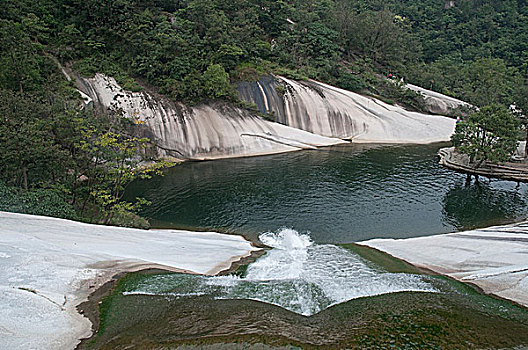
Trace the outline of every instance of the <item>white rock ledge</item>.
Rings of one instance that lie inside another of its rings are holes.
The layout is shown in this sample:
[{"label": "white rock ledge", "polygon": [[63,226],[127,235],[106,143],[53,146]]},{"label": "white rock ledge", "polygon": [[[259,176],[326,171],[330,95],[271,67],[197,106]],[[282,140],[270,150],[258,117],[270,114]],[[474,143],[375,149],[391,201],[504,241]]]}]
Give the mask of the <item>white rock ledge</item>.
[{"label": "white rock ledge", "polygon": [[361,242],[357,244],[374,248],[406,261],[418,267],[425,268],[460,281],[473,284],[479,287],[486,293],[510,300],[528,308],[528,221],[517,224],[493,227],[470,231],[407,239],[377,239]]},{"label": "white rock ledge", "polygon": [[177,230],[142,230],[86,224],[57,218],[0,212],[0,311],[0,349],[73,349],[78,343],[80,338],[91,336],[91,322],[78,313],[75,306],[86,300],[88,295],[118,272],[131,271],[154,267],[200,274],[215,274],[229,267],[233,261],[250,255],[252,251],[258,250],[240,236],[208,232],[192,232]]}]

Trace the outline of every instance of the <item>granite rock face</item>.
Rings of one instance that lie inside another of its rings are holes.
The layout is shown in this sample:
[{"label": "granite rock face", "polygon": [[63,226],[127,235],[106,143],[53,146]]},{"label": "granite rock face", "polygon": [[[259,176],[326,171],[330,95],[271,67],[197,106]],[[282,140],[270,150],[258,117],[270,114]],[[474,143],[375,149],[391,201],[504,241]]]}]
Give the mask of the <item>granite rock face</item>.
[{"label": "granite rock face", "polygon": [[93,100],[97,108],[106,108],[121,109],[125,116],[135,121],[142,130],[143,134],[155,142],[158,147],[159,156],[169,156],[182,159],[212,159],[267,154],[306,149],[343,143],[340,139],[321,136],[268,121],[245,110],[224,104],[204,104],[193,107],[189,107],[160,96],[155,96],[146,92],[131,92],[123,90],[114,79],[98,74],[93,78],[80,80],[80,89]]},{"label": "granite rock face", "polygon": [[487,293],[511,300],[524,306],[528,307],[528,222],[517,224],[493,227],[483,229],[424,237],[405,239],[376,239],[358,243],[379,250],[417,266],[451,277],[460,281],[476,285]]},{"label": "granite rock face", "polygon": [[281,77],[265,77],[256,82],[239,84],[238,91],[241,98],[247,101],[255,103],[260,112],[273,115],[277,122],[294,128],[307,131],[315,134],[363,143],[427,143],[448,141],[454,130],[455,120],[441,116],[429,115],[408,111],[400,107],[387,104],[374,98],[365,96],[315,81],[300,82]]},{"label": "granite rock face", "polygon": [[449,118],[406,111],[400,107],[386,104],[381,101],[313,81],[299,82],[280,77],[263,78],[260,82],[240,84],[238,91],[243,99],[256,103],[261,113],[275,114],[276,123],[265,119],[256,113],[224,103],[216,102],[191,107],[148,92],[131,92],[123,90],[113,78],[99,74],[89,79],[77,79],[78,89],[86,95],[86,100],[97,108],[122,110],[125,116],[135,122],[141,134],[153,140],[157,147],[158,156],[201,160],[269,154],[334,145],[350,141],[361,143],[427,143],[448,141],[454,130],[455,122]]},{"label": "granite rock face", "polygon": [[148,268],[162,268],[167,270],[205,274],[215,274],[229,267],[232,262],[249,255],[253,250],[258,250],[240,236],[208,232],[192,232],[177,230],[143,230],[87,224],[56,218],[0,212],[0,333],[0,349],[74,349],[80,339],[91,335],[91,322],[76,311],[77,305],[85,300],[89,294],[120,272],[141,270]]},{"label": "granite rock face", "polygon": [[465,102],[449,96],[445,95],[429,90],[423,88],[415,85],[410,84],[406,84],[406,88],[414,91],[419,93],[423,96],[426,109],[430,113],[441,115],[452,115],[456,114],[458,110],[463,109],[472,109],[473,106]]}]

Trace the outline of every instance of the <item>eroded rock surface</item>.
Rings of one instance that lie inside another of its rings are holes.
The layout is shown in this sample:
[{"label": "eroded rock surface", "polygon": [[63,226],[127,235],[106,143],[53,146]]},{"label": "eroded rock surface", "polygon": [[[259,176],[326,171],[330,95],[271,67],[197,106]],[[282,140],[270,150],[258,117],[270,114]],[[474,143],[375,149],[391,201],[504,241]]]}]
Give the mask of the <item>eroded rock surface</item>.
[{"label": "eroded rock surface", "polygon": [[391,239],[375,239],[359,243],[382,251],[408,262],[416,266],[426,268],[435,272],[452,277],[460,281],[474,284],[481,288],[484,292],[508,299],[528,307],[528,221],[523,223],[441,235],[397,240]]},{"label": "eroded rock surface", "polygon": [[469,109],[473,108],[473,106],[465,102],[455,98],[429,90],[423,88],[412,84],[406,84],[406,87],[421,94],[424,98],[425,105],[428,112],[441,115],[452,115],[456,113],[459,109]]},{"label": "eroded rock surface", "polygon": [[77,312],[76,308],[88,295],[118,272],[139,270],[151,267],[205,274],[214,274],[229,267],[232,261],[249,255],[255,248],[241,237],[210,232],[192,232],[177,230],[155,230],[151,231],[87,224],[61,219],[13,213],[0,212],[0,310],[0,349],[73,349],[81,338],[89,336],[91,332],[91,323]]},{"label": "eroded rock surface", "polygon": [[238,89],[240,97],[256,104],[261,113],[273,114],[279,123],[320,135],[365,143],[414,143],[418,144],[448,141],[454,131],[455,121],[447,117],[411,112],[397,106],[390,105],[374,98],[365,96],[315,81],[300,82],[281,77],[265,77],[257,82],[239,84]]},{"label": "eroded rock surface", "polygon": [[[136,122],[143,135],[153,140],[157,146],[159,156],[168,156],[181,159],[211,159],[269,154],[328,146],[350,141],[364,143],[427,143],[447,141],[454,130],[455,121],[449,118],[406,111],[402,108],[389,105],[377,100],[314,81],[299,82],[280,77],[240,86],[239,90],[242,97],[257,104],[262,113],[275,113],[277,122],[271,122],[252,112],[223,103],[217,102],[190,107],[147,92],[131,92],[123,90],[113,79],[97,73],[93,79],[78,79],[79,88],[100,108],[111,108],[124,111],[125,116]],[[278,92],[276,80],[284,89],[283,93]]]},{"label": "eroded rock surface", "polygon": [[343,143],[340,139],[321,136],[268,121],[243,109],[219,103],[189,107],[160,96],[155,96],[146,92],[131,92],[123,90],[113,78],[98,74],[94,78],[82,80],[81,88],[99,107],[106,108],[121,109],[125,116],[135,121],[144,134],[156,143],[160,156],[170,156],[181,159],[195,159],[199,160],[260,155],[307,149]]}]

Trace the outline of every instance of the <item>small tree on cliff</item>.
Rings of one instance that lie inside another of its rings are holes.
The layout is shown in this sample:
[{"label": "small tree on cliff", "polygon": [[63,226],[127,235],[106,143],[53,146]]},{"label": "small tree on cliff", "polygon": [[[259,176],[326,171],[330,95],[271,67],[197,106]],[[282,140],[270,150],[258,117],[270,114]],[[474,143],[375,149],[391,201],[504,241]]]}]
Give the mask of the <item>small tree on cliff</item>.
[{"label": "small tree on cliff", "polygon": [[520,124],[518,119],[509,110],[502,106],[497,104],[493,104],[484,107],[479,111],[469,115],[465,120],[457,124],[455,133],[452,137],[452,141],[457,150],[470,156],[470,160],[473,162],[477,161],[479,166],[485,161],[497,162],[508,161],[516,150],[518,137],[520,136]]}]

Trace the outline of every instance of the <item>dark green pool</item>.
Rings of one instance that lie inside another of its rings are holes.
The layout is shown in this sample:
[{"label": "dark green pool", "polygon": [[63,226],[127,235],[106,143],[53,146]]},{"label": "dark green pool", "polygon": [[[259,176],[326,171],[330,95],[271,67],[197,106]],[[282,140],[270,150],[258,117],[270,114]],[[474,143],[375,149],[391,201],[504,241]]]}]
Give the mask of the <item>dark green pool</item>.
[{"label": "dark green pool", "polygon": [[347,145],[314,150],[259,157],[185,163],[169,170],[165,176],[133,183],[128,189],[127,198],[145,197],[153,203],[141,213],[150,218],[155,227],[169,227],[220,230],[256,237],[260,233],[289,227],[301,232],[309,232],[314,241],[320,243],[341,243],[358,241],[376,237],[389,237],[400,238],[435,234],[505,223],[524,217],[528,214],[527,185],[512,182],[481,180],[479,184],[466,183],[466,176],[439,167],[436,154],[441,145],[410,146]]}]

